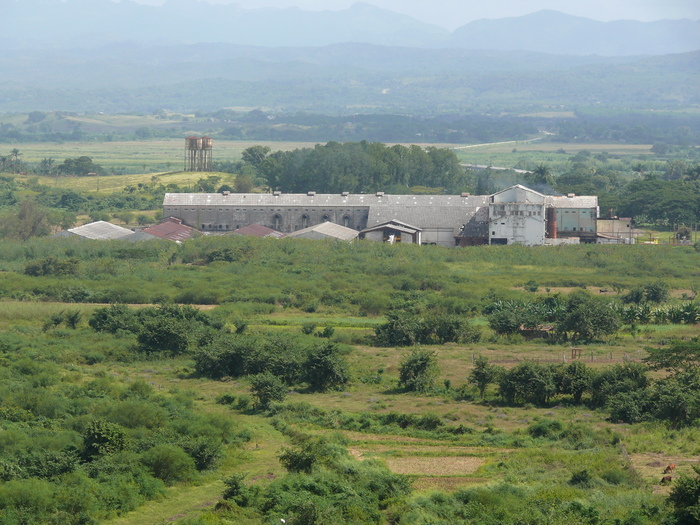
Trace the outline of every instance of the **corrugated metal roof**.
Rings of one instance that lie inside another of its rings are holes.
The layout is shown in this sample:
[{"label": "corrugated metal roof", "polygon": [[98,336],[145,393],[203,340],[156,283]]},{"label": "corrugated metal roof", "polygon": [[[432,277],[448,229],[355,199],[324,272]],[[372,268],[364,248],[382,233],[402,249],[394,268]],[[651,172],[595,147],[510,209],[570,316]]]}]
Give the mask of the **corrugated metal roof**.
[{"label": "corrugated metal roof", "polygon": [[309,235],[316,236],[312,234],[320,234],[327,237],[332,237],[341,240],[349,241],[355,239],[358,235],[358,231],[330,222],[325,222],[284,235],[284,237],[303,237]]},{"label": "corrugated metal roof", "polygon": [[520,190],[531,193],[540,197],[545,197],[545,195],[520,184],[515,185],[510,187],[499,191],[493,194],[493,196],[497,196],[503,193],[511,191],[515,189]]},{"label": "corrugated metal roof", "polygon": [[350,194],[345,196],[338,194],[316,194],[312,196],[305,194],[244,194],[232,193],[228,195],[217,193],[166,193],[163,202],[163,206],[315,206],[336,206],[367,207],[377,203],[387,206],[459,206],[468,207],[473,199],[481,200],[481,196],[471,196],[463,197],[456,195],[386,195],[378,196],[374,194]]},{"label": "corrugated metal roof", "polygon": [[144,229],[143,231],[151,235],[173,241],[183,241],[191,238],[199,233],[198,230],[185,225],[178,221],[169,219],[159,224]]},{"label": "corrugated metal roof", "polygon": [[[426,195],[395,195],[353,194],[346,195],[334,194],[315,194],[311,196],[306,194],[248,194],[233,193],[226,195],[219,193],[165,193],[163,206],[247,206],[356,206],[365,207],[379,204],[383,206],[422,207],[444,207],[471,208],[489,203],[490,196]],[[544,196],[547,204],[563,207],[597,207],[597,196],[577,196],[571,197],[563,196]],[[517,184],[516,188],[526,190],[537,195],[542,195]]]},{"label": "corrugated metal roof", "polygon": [[253,224],[242,227],[231,233],[245,236],[260,237],[273,237],[278,238],[283,236],[283,233],[268,227],[261,225],[257,223],[253,223]]},{"label": "corrugated metal roof", "polygon": [[596,208],[598,205],[598,196],[577,196],[569,197],[565,195],[560,196],[545,196],[545,204],[557,208],[563,209],[570,208]]},{"label": "corrugated metal roof", "polygon": [[394,220],[413,225],[420,225],[420,229],[452,229],[456,235],[481,206],[488,206],[488,196],[472,196],[464,198],[456,196],[457,200],[446,206],[437,202],[426,205],[407,206],[403,205],[371,205],[367,224],[368,228]]},{"label": "corrugated metal roof", "polygon": [[132,242],[154,240],[158,240],[158,237],[145,232],[143,230],[141,231],[133,232],[129,235],[120,238],[119,240],[122,240]]},{"label": "corrugated metal roof", "polygon": [[409,225],[397,220],[392,220],[385,223],[380,224],[375,226],[364,229],[361,233],[368,233],[374,231],[383,229],[388,228],[405,233],[413,234],[421,231],[421,228]]},{"label": "corrugated metal roof", "polygon": [[132,230],[115,225],[105,221],[97,221],[92,223],[69,229],[67,231],[75,235],[90,239],[101,239],[105,240],[112,239],[119,239],[135,233]]}]

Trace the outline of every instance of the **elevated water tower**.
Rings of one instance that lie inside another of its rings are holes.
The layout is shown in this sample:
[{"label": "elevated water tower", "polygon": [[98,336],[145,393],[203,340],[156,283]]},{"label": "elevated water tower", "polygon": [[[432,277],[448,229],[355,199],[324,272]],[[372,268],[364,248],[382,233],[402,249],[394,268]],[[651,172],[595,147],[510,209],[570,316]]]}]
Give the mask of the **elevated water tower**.
[{"label": "elevated water tower", "polygon": [[207,136],[201,137],[192,136],[185,139],[185,154],[184,171],[212,171],[212,161],[213,139]]}]

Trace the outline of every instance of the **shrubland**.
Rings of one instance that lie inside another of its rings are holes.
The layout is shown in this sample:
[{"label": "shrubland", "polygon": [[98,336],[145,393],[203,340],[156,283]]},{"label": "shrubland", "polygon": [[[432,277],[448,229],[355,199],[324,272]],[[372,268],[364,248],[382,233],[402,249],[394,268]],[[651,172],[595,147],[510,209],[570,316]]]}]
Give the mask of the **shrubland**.
[{"label": "shrubland", "polygon": [[[55,239],[3,242],[0,251],[0,390],[0,515],[4,523],[141,523],[180,517],[180,523],[414,523],[682,523],[692,513],[695,476],[689,461],[697,454],[699,407],[697,317],[671,323],[669,316],[633,313],[694,309],[698,253],[690,246],[477,247],[463,250],[360,242],[352,244],[220,237],[195,239],[181,245],[158,241],[132,244]],[[669,490],[659,487],[660,469],[674,461],[682,474]],[[526,339],[526,328],[553,325],[544,339]],[[516,329],[502,332],[494,318],[507,311]],[[581,351],[570,358],[572,345]]]}]

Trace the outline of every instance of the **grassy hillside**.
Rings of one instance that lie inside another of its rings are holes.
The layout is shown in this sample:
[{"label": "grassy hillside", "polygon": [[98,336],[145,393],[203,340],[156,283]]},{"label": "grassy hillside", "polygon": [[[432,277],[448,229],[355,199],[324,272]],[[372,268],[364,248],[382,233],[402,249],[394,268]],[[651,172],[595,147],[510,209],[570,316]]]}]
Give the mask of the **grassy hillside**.
[{"label": "grassy hillside", "polygon": [[[543,402],[506,402],[495,383],[488,384],[483,400],[469,378],[480,355],[509,371],[527,362],[539,367],[581,365],[595,375],[615,367],[635,366],[652,349],[667,348],[671,339],[697,336],[697,324],[638,324],[580,346],[580,357],[573,360],[572,340],[533,340],[496,334],[489,326],[488,304],[500,299],[539,301],[584,289],[601,301],[617,302],[629,289],[663,279],[672,289],[666,307],[691,304],[698,277],[698,253],[690,247],[645,246],[485,247],[464,250],[367,243],[351,244],[220,237],[197,239],[182,245],[160,242],[131,245],[58,239],[0,245],[0,372],[3,376],[0,435],[2,466],[0,517],[9,523],[28,511],[38,523],[80,523],[81,516],[103,523],[260,524],[286,520],[293,523],[483,523],[487,517],[500,523],[543,522],[575,524],[616,522],[659,524],[672,512],[664,500],[674,485],[659,484],[664,466],[675,462],[678,474],[691,475],[700,441],[697,425],[675,427],[652,421],[621,424],[611,416],[612,406],[595,405],[596,393],[587,389],[580,404],[562,392]],[[255,409],[248,361],[213,377],[201,367],[223,349],[216,344],[257,343],[245,359],[270,359],[273,369],[289,372],[311,351],[330,343],[347,367],[349,382],[326,392],[316,391],[301,379],[285,385],[286,401]],[[374,333],[396,309],[416,315],[456,314],[481,332],[477,340],[413,347],[378,346]],[[438,369],[432,386],[421,393],[401,386],[401,368],[410,351],[433,350]],[[199,311],[171,307],[121,307],[118,327],[105,329],[104,303],[210,303]],[[288,472],[279,456],[313,450],[319,463],[298,473]],[[126,439],[108,442],[117,449],[88,449],[97,425]],[[159,325],[158,311],[194,320],[183,333],[175,317]],[[180,336],[155,342],[144,335],[164,328]],[[127,318],[140,312],[146,316],[134,325]],[[187,457],[198,458],[200,467],[188,466]],[[24,511],[14,503],[26,496]],[[48,273],[36,275],[36,262]]]}]

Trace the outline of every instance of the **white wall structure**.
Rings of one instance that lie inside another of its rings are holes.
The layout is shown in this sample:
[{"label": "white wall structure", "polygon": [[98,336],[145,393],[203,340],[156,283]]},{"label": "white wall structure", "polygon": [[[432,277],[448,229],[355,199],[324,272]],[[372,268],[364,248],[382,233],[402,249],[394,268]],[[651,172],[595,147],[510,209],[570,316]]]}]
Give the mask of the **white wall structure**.
[{"label": "white wall structure", "polygon": [[507,244],[542,245],[545,241],[545,196],[523,186],[517,185],[492,195],[489,207],[489,244]]}]

